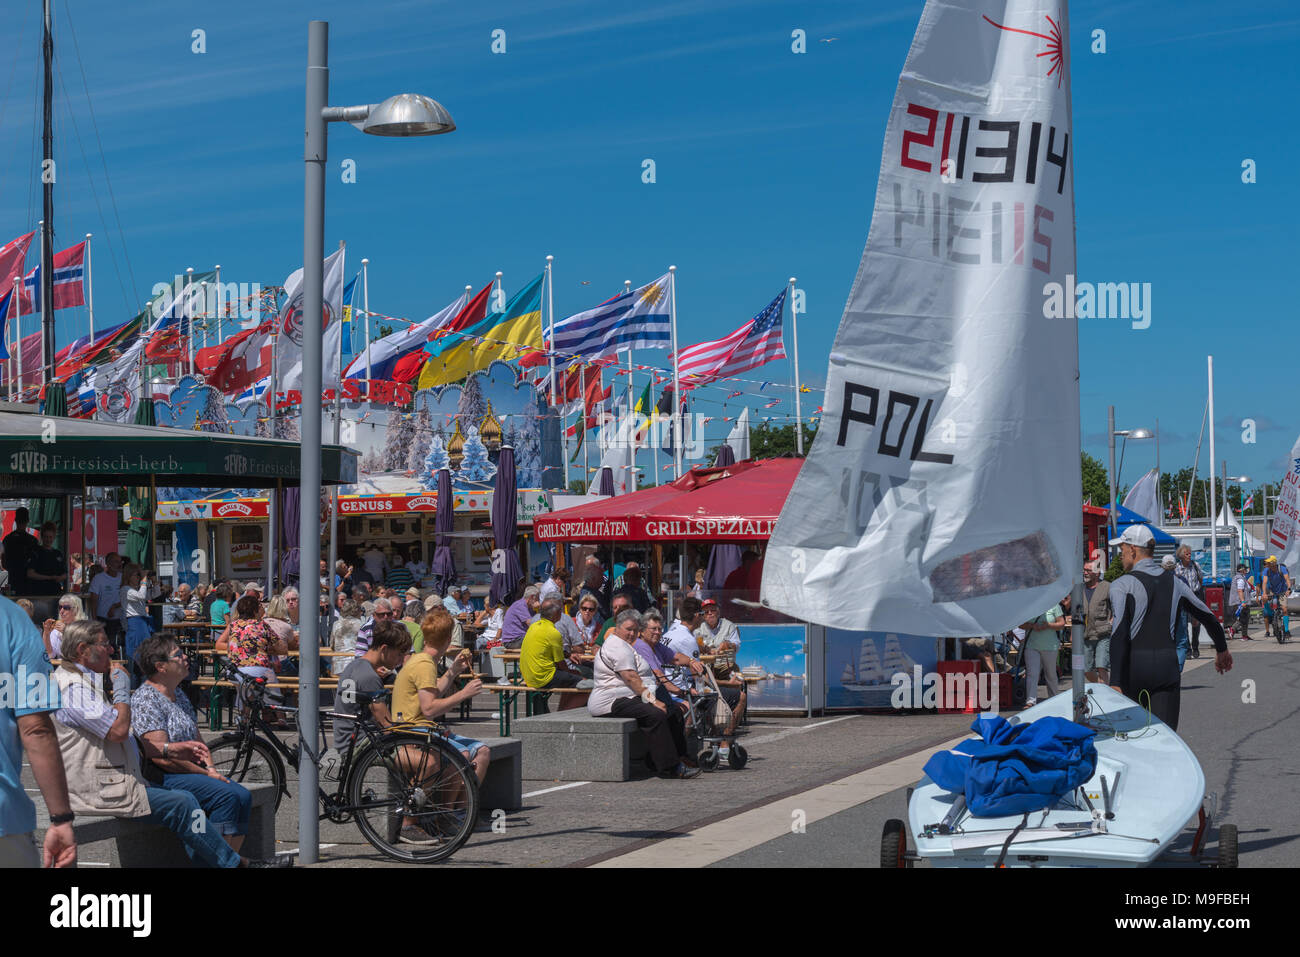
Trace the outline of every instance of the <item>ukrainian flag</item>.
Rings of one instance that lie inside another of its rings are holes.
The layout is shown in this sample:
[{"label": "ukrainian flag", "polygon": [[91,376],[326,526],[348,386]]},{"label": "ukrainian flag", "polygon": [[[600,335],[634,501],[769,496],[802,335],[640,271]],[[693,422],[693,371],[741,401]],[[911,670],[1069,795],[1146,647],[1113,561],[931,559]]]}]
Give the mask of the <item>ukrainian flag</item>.
[{"label": "ukrainian flag", "polygon": [[422,389],[437,387],[460,381],[473,372],[484,370],[495,360],[508,361],[516,359],[528,349],[544,350],[540,306],[544,274],[539,274],[508,302],[503,312],[491,313],[459,334],[447,336],[421,370],[417,388]]}]

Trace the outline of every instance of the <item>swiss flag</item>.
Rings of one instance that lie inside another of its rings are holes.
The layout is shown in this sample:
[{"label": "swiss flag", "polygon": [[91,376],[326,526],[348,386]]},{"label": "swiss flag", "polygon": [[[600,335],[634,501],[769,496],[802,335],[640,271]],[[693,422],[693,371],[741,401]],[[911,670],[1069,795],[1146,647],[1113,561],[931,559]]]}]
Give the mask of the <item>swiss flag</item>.
[{"label": "swiss flag", "polygon": [[[271,373],[271,336],[274,320],[268,319],[255,328],[243,330],[215,349],[224,350],[212,367],[212,377],[217,388],[224,394],[237,394],[250,388]],[[213,357],[207,356],[204,361],[211,362]]]}]

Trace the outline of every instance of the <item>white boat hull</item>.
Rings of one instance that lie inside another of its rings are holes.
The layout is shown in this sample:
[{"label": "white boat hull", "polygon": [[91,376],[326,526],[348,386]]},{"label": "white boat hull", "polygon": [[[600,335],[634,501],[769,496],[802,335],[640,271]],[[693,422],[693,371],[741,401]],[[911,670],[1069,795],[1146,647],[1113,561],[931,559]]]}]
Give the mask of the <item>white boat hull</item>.
[{"label": "white boat hull", "polygon": [[[1129,699],[1105,685],[1089,683],[1090,724],[1100,730],[1094,742],[1098,752],[1097,770],[1085,788],[1095,809],[1103,811],[1101,776],[1108,782],[1113,819],[1104,822],[1108,833],[1058,831],[1055,825],[1092,822],[1094,816],[1076,793],[1048,811],[1030,812],[1028,827],[1015,837],[1004,862],[1009,866],[1097,867],[1149,866],[1197,815],[1204,797],[1205,777],[1194,754],[1174,731]],[[926,775],[914,791],[908,810],[908,828],[919,855],[939,867],[994,866],[1011,831],[1021,823],[1023,815],[975,819],[966,813],[956,822],[962,833],[925,837],[925,827],[942,822],[958,796],[943,790]],[[1071,696],[1068,690],[1008,719],[1015,724],[1050,716],[1070,718]]]}]

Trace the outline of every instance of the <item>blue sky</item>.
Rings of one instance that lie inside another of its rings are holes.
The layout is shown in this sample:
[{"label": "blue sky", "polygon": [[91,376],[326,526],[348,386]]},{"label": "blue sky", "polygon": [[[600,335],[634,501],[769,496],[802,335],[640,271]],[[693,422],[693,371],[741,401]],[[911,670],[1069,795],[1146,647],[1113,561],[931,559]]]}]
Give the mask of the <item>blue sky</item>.
[{"label": "blue sky", "polygon": [[[809,303],[799,327],[803,379],[817,386],[865,242],[887,113],[922,2],[670,2],[653,5],[577,2],[531,4],[392,2],[134,2],[126,6],[68,0],[57,4],[59,122],[58,249],[93,231],[97,326],[134,315],[154,282],[221,263],[225,280],[278,283],[301,262],[303,80],[308,19],[331,23],[331,102],[370,103],[407,89],[437,97],[458,122],[455,134],[427,139],[389,140],[331,127],[326,249],[345,238],[351,263],[371,259],[371,308],[395,316],[423,318],[501,269],[512,293],[555,255],[555,310],[562,318],[677,265],[682,344],[727,334],[761,310],[794,274]],[[1143,331],[1118,321],[1086,320],[1080,326],[1084,446],[1104,459],[1106,404],[1116,404],[1120,428],[1160,425],[1162,467],[1190,465],[1205,398],[1205,355],[1215,354],[1219,454],[1232,472],[1275,481],[1296,434],[1296,388],[1280,355],[1292,344],[1297,239],[1286,212],[1300,207],[1293,166],[1299,147],[1292,102],[1300,17],[1284,0],[1186,3],[1078,2],[1071,5],[1079,277],[1153,283],[1153,322]],[[38,3],[9,18],[8,64],[0,64],[0,230],[7,240],[39,219],[36,106]],[[751,375],[770,389],[721,405],[728,389],[710,389],[696,411],[733,416],[746,399],[755,414],[791,414],[789,371],[783,361]],[[1130,482],[1155,460],[1150,442],[1130,447],[1123,477]],[[83,310],[59,314],[61,342],[86,331]],[[808,53],[789,50],[794,28],[808,31]],[[1093,29],[1106,30],[1107,53],[1088,52]],[[506,30],[507,53],[490,53],[491,31]],[[356,160],[357,183],[340,182],[342,160]],[[1246,157],[1258,163],[1258,183],[1240,182]],[[191,53],[193,29],[206,30],[206,54]],[[1245,418],[1257,423],[1257,443],[1240,441]],[[646,158],[656,162],[657,183],[640,181]],[[638,352],[637,362],[662,364],[666,353]],[[785,400],[776,410],[761,410],[769,394]]]}]

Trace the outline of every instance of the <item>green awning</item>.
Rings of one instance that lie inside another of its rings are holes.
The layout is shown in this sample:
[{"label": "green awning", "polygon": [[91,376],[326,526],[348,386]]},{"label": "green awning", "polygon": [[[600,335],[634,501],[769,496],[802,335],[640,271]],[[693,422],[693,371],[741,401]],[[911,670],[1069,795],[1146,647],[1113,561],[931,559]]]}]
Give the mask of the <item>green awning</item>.
[{"label": "green awning", "polygon": [[[53,419],[29,412],[0,411],[0,495],[15,497],[63,494],[79,491],[82,483],[94,486],[140,486],[152,475],[159,485],[211,488],[230,487],[273,488],[278,482],[290,486],[299,484],[300,445],[291,441],[216,434],[178,429],[74,419]],[[323,485],[354,484],[357,479],[358,452],[346,447],[324,445],[321,458],[321,480]]]}]

